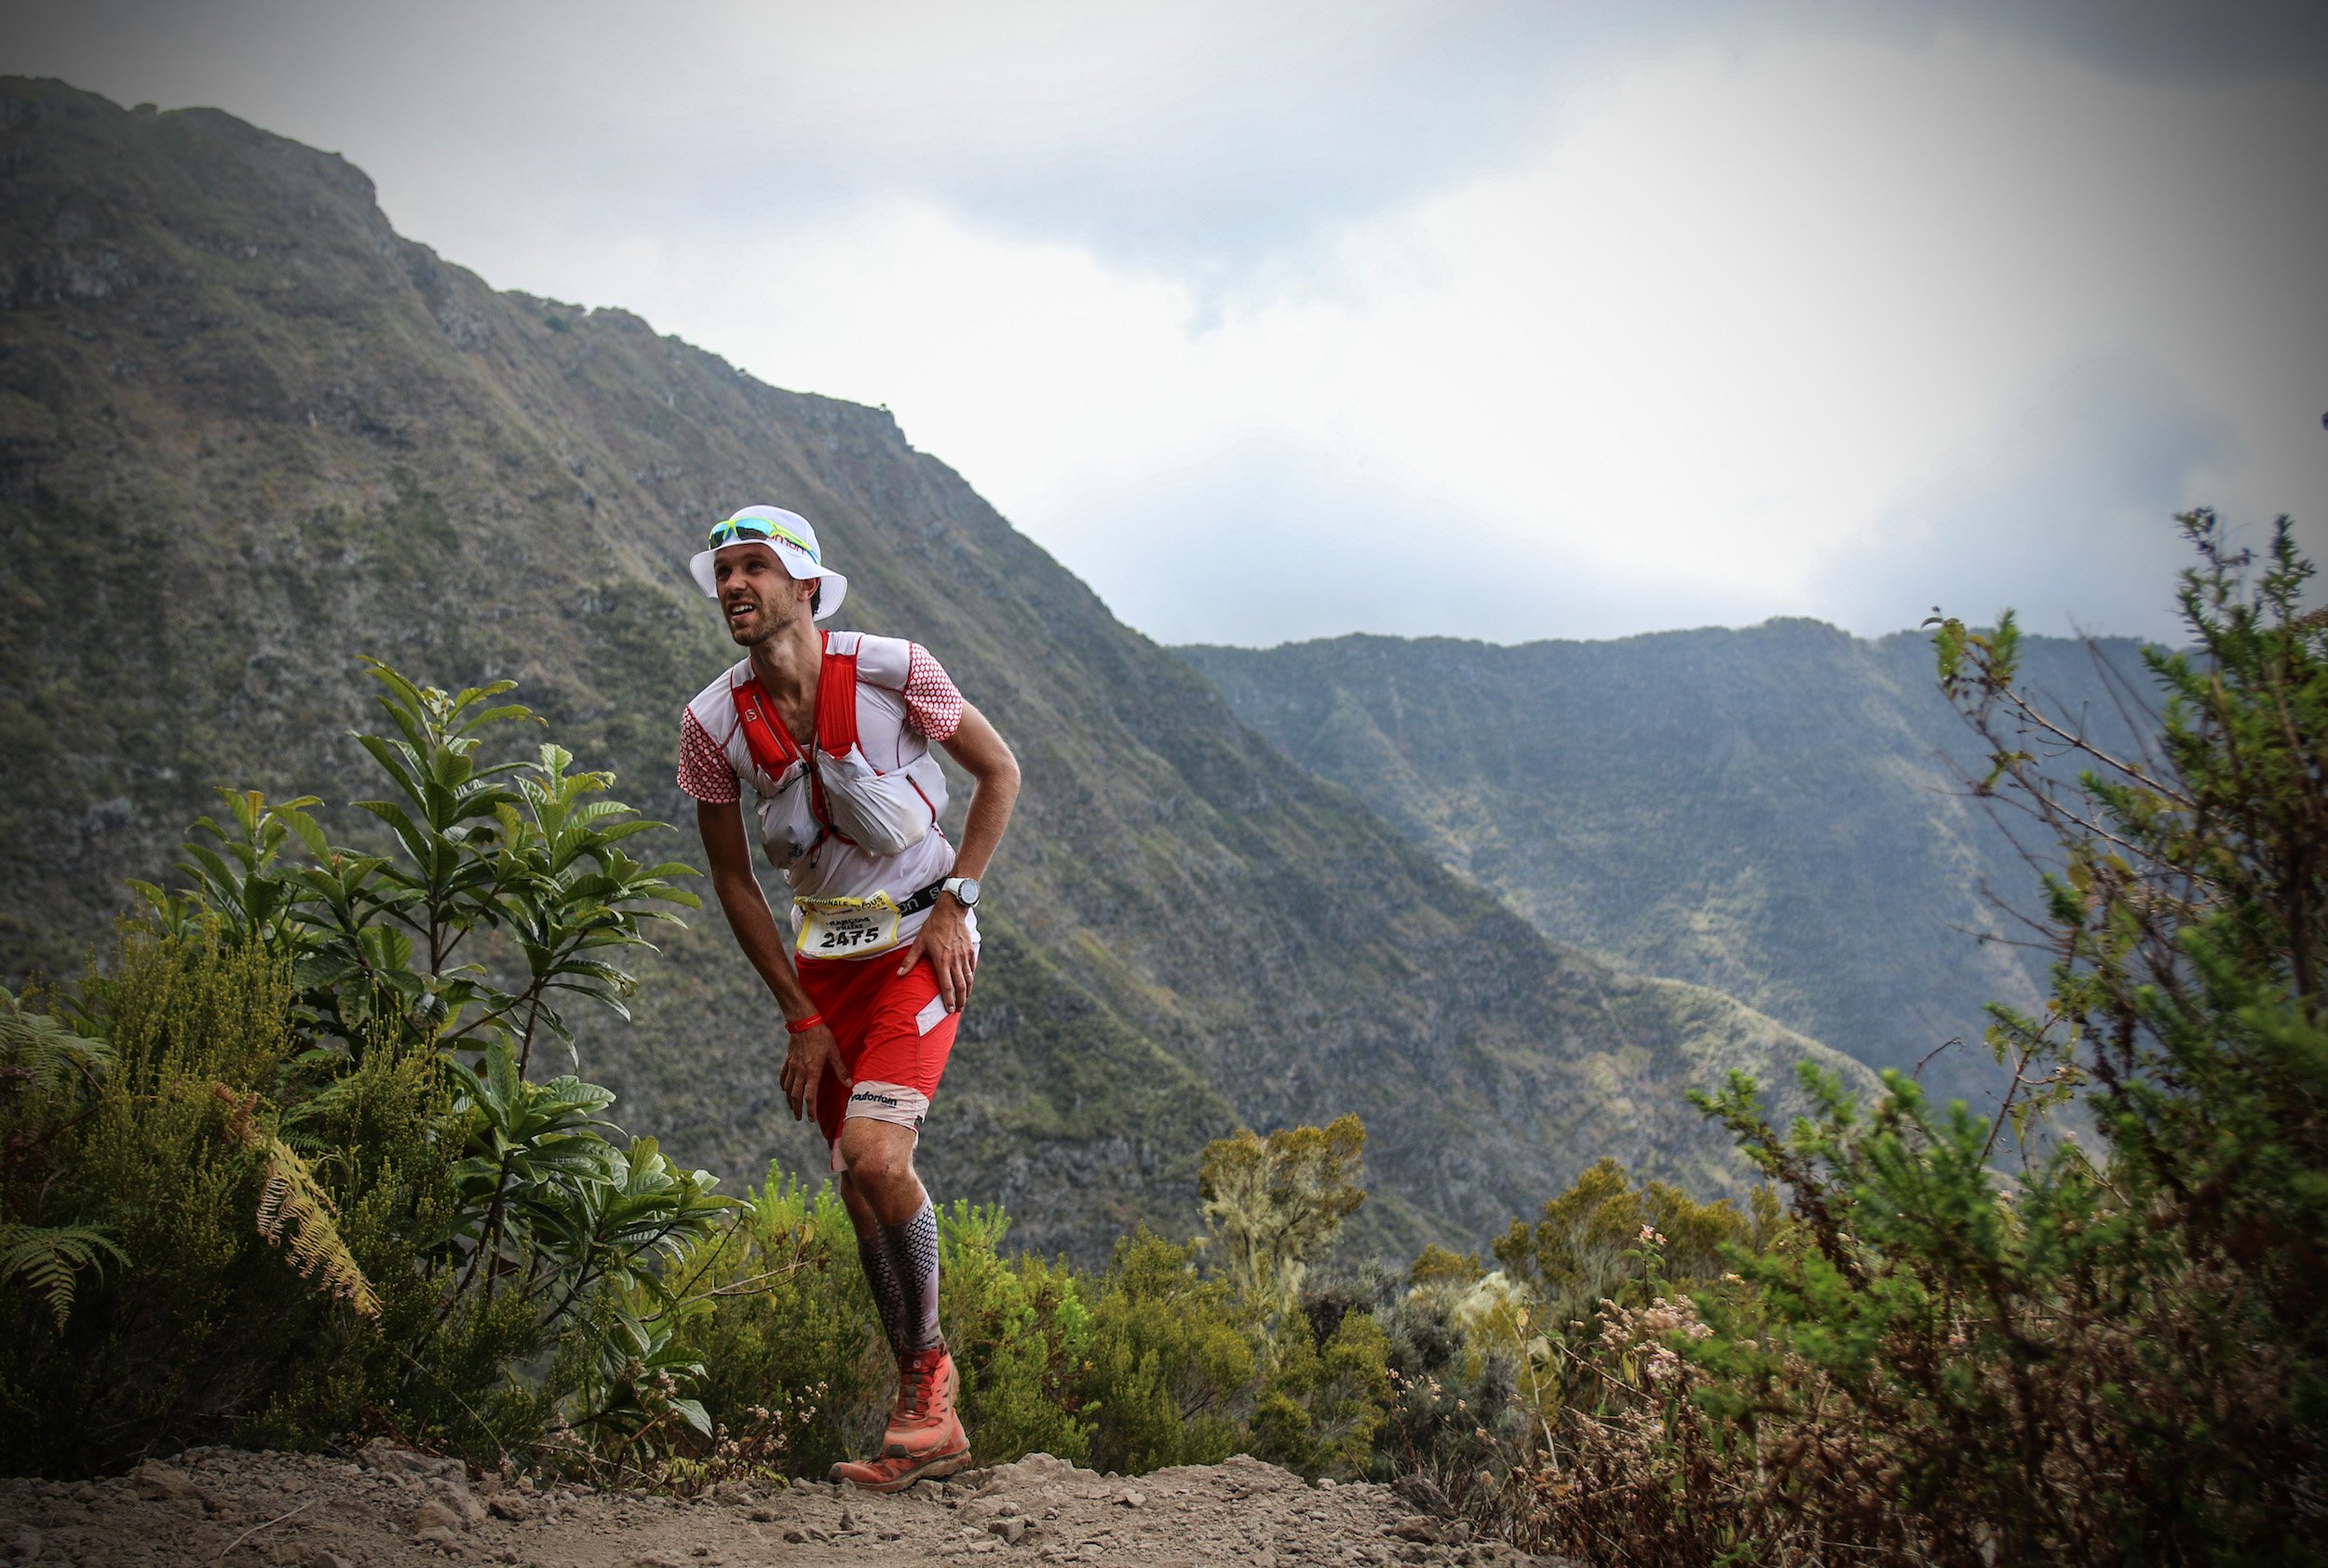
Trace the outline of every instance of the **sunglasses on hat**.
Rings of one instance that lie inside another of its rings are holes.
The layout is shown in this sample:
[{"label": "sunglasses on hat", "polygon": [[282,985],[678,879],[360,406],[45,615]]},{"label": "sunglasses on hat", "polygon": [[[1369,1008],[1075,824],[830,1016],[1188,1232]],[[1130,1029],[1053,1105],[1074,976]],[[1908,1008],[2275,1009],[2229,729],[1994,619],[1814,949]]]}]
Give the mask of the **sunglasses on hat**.
[{"label": "sunglasses on hat", "polygon": [[821,564],[818,549],[788,529],[766,519],[758,517],[738,517],[724,520],[712,526],[708,534],[710,546],[715,549],[736,542],[756,539],[779,541],[799,549],[814,562]]}]

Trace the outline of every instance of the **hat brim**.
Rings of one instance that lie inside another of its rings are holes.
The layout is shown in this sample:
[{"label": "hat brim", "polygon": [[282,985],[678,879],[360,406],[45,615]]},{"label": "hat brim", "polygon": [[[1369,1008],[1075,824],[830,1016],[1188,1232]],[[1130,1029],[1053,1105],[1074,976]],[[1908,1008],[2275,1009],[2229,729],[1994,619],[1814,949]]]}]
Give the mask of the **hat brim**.
[{"label": "hat brim", "polygon": [[740,540],[697,553],[689,562],[690,574],[707,598],[719,598],[713,561],[722,551],[751,547],[768,548],[794,580],[820,579],[824,585],[821,603],[812,617],[819,622],[834,615],[847,592],[847,579],[844,574],[815,562],[805,552],[777,541],[757,538]]}]

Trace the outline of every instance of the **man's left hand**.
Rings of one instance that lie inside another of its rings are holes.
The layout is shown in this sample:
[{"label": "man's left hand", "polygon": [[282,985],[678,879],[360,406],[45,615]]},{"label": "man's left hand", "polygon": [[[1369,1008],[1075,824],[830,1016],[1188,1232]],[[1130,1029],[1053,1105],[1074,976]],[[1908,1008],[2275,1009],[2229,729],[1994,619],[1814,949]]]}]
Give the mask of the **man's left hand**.
[{"label": "man's left hand", "polygon": [[926,957],[935,971],[939,993],[948,1011],[958,1012],[968,1004],[977,961],[977,947],[968,931],[966,910],[949,894],[941,894],[916,935],[897,971],[901,977]]}]

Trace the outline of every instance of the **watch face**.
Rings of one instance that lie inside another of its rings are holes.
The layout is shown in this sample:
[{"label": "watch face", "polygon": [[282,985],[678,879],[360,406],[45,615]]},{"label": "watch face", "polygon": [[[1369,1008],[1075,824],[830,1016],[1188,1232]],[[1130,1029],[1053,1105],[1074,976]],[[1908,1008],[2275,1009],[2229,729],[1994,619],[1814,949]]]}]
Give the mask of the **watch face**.
[{"label": "watch face", "polygon": [[955,879],[954,892],[958,900],[966,907],[974,906],[979,900],[981,890],[979,879],[964,877]]}]

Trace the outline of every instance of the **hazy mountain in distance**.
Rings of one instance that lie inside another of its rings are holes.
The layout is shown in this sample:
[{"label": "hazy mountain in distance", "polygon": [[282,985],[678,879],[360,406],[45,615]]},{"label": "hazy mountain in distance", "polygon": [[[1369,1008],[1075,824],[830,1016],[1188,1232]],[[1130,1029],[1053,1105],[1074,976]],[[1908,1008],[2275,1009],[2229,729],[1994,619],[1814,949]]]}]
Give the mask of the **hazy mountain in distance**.
[{"label": "hazy mountain in distance", "polygon": [[[1731,1064],[1782,1078],[1800,1056],[1848,1063],[1720,994],[1622,971],[1560,945],[1243,725],[1196,669],[1132,631],[880,411],[773,388],[624,313],[502,292],[392,232],[359,169],[214,111],[132,112],[60,83],[0,85],[0,974],[71,973],[103,941],[128,875],[158,876],[217,784],[323,793],[343,835],[361,831],[344,803],[374,790],[348,727],[374,721],[357,656],[370,653],[443,684],[508,676],[587,764],[615,767],[625,797],[680,828],[640,852],[698,860],[690,806],[671,782],[681,704],[737,655],[683,569],[709,522],[744,501],[777,501],[810,515],[852,586],[843,625],[921,638],[1019,750],[1026,791],[989,886],[981,980],[922,1159],[941,1195],[1008,1201],[1021,1244],[1091,1258],[1137,1219],[1186,1229],[1200,1144],[1242,1121],[1263,1128],[1359,1111],[1370,1127],[1368,1236],[1387,1250],[1482,1237],[1604,1154],[1710,1192],[1736,1188],[1742,1167],[1681,1098]],[[649,964],[636,1024],[591,1023],[580,1067],[619,1090],[618,1119],[739,1182],[775,1159],[813,1177],[825,1156],[780,1105],[777,1017],[713,912]]]},{"label": "hazy mountain in distance", "polygon": [[[2029,934],[1983,894],[1984,886],[2022,911],[2034,910],[2038,880],[1986,803],[1968,798],[1962,780],[1981,748],[1939,689],[1929,639],[1913,632],[1865,642],[1817,622],[1786,618],[1753,628],[1503,646],[1456,640],[1354,636],[1260,650],[1195,646],[1178,651],[1219,685],[1238,716],[1300,764],[1344,784],[1443,863],[1498,891],[1548,937],[1590,949],[1627,967],[1715,987],[1870,1065],[1911,1068],[1953,1037],[1967,1042],[1932,1059],[1925,1080],[1951,1093],[1984,1094],[1996,1072],[1982,1045],[1984,1003],[2037,1004],[2046,959],[2009,939]],[[2134,747],[2152,692],[2133,642],[2027,638],[2025,676],[2112,748]]]}]

